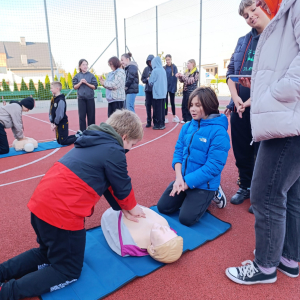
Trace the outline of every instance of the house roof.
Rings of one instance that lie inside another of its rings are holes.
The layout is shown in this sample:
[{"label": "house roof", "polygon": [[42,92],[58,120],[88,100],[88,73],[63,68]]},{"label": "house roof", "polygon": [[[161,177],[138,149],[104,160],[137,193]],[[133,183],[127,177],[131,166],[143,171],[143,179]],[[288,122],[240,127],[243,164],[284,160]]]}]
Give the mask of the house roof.
[{"label": "house roof", "polygon": [[[6,55],[7,68],[10,69],[31,70],[46,69],[51,69],[50,60],[49,56],[48,43],[44,43],[26,42],[26,46],[21,44],[20,42],[6,42],[0,41],[0,53],[5,53]],[[21,55],[27,55],[27,65],[22,64]],[[56,69],[56,64],[52,55],[53,68]]]}]

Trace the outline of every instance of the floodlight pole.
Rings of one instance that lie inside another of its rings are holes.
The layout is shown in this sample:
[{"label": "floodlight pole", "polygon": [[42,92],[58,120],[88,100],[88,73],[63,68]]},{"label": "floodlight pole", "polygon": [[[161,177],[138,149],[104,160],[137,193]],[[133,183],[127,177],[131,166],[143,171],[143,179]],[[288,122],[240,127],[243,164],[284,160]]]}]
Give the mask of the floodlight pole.
[{"label": "floodlight pole", "polygon": [[156,54],[158,57],[158,6],[156,6]]},{"label": "floodlight pole", "polygon": [[52,81],[54,81],[54,74],[53,67],[52,56],[50,40],[49,26],[48,21],[47,9],[46,0],[44,0],[44,4],[45,14],[46,24],[48,40],[48,45],[50,60],[51,71],[52,77]]},{"label": "floodlight pole", "polygon": [[119,56],[119,45],[118,34],[117,19],[117,13],[116,0],[114,0],[114,7],[115,19],[115,23],[116,39],[117,55],[118,58]]},{"label": "floodlight pole", "polygon": [[202,0],[200,0],[200,26],[199,43],[199,83],[198,83],[200,87],[201,83],[201,65],[202,63],[201,64],[202,56],[201,54],[202,50],[202,15],[203,17],[202,10]]},{"label": "floodlight pole", "polygon": [[127,46],[126,33],[126,20],[124,17],[124,31],[125,45],[125,52],[124,52],[125,54],[127,50]]}]

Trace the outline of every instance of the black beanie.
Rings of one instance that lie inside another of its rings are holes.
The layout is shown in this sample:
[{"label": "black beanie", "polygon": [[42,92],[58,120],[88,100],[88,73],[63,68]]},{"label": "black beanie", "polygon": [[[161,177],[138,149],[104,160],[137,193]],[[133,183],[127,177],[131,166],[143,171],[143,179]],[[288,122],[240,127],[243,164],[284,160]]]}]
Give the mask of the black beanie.
[{"label": "black beanie", "polygon": [[28,97],[20,101],[20,105],[22,105],[28,109],[31,110],[34,108],[34,99],[32,97]]}]

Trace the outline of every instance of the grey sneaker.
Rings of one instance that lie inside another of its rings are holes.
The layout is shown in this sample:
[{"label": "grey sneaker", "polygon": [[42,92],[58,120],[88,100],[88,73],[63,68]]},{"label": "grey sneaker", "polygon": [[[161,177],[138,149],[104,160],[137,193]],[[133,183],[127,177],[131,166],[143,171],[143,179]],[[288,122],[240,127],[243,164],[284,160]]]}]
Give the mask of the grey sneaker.
[{"label": "grey sneaker", "polygon": [[221,184],[218,189],[215,193],[215,195],[213,201],[217,204],[218,208],[220,208],[221,209],[226,207],[227,203],[227,199],[225,194],[221,186]]}]

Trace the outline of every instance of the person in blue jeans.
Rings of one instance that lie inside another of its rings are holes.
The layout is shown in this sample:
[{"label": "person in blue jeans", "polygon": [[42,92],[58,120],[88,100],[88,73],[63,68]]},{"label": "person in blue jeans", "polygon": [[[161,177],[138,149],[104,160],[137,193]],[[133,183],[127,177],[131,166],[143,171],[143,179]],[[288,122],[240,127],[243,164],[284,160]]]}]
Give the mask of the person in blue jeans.
[{"label": "person in blue jeans", "polygon": [[139,84],[138,67],[137,63],[133,61],[131,61],[132,55],[130,52],[122,55],[121,59],[121,63],[124,69],[125,69],[126,79],[125,83],[126,101],[126,108],[131,111],[135,112],[135,99],[139,91]]},{"label": "person in blue jeans", "polygon": [[180,209],[179,220],[182,224],[189,226],[193,225],[203,216],[214,197],[216,191],[220,185],[221,173],[226,163],[230,146],[230,140],[227,132],[228,126],[228,121],[226,115],[218,113],[219,101],[214,91],[208,87],[198,87],[190,96],[188,103],[188,107],[192,117],[192,121],[187,123],[182,127],[175,149],[172,166],[176,174],[176,180],[171,182],[161,197],[157,205],[159,212],[166,214],[171,214]]}]

